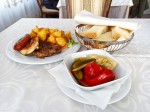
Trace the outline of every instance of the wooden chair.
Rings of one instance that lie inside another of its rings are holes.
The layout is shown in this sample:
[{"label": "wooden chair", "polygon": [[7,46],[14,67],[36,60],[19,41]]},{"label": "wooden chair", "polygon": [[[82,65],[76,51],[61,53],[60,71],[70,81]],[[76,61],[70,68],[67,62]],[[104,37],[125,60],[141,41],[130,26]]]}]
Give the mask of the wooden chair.
[{"label": "wooden chair", "polygon": [[108,17],[108,13],[110,8],[111,2],[113,0],[66,0],[66,4],[67,18],[74,18],[75,15],[79,12],[85,9],[86,10],[95,14],[99,16]]},{"label": "wooden chair", "polygon": [[46,8],[43,4],[43,0],[36,0],[41,12],[41,17],[55,16],[59,16],[59,11],[54,9],[50,9]]}]

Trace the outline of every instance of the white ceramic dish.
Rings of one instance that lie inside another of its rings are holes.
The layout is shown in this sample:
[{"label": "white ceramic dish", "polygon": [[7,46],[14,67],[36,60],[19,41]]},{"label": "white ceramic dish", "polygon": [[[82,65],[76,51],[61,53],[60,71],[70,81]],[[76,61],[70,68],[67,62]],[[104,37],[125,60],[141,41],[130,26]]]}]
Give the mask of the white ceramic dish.
[{"label": "white ceramic dish", "polygon": [[[100,89],[100,88],[108,86],[114,83],[120,82],[127,79],[129,76],[131,72],[131,70],[130,69],[126,69],[128,68],[122,63],[118,61],[107,52],[102,50],[94,49],[96,50],[90,50],[74,53],[70,54],[66,56],[65,57],[63,60],[64,63],[70,75],[73,79],[73,80],[78,87],[85,90],[91,90]],[[71,70],[71,66],[74,61],[75,58],[83,57],[87,57],[90,54],[97,54],[107,56],[111,58],[117,62],[117,66],[114,71],[114,72],[116,75],[116,79],[112,81],[106,83],[91,87],[87,87],[79,85],[76,80],[71,74],[69,71]]]},{"label": "white ceramic dish", "polygon": [[[122,99],[128,94],[131,88],[131,78],[129,77],[121,86],[118,92],[114,94],[113,95],[110,100],[109,103],[110,104],[114,103],[121,100]],[[58,85],[58,86],[63,93],[72,99],[81,103],[85,104],[94,105],[92,104],[85,99],[83,98],[75,92],[75,90],[69,88],[60,83],[56,80]]]},{"label": "white ceramic dish", "polygon": [[78,51],[80,47],[80,43],[78,41],[75,36],[72,35],[72,38],[77,42],[79,43],[75,45],[71,48],[69,48],[58,54],[52,55],[54,56],[47,57],[43,59],[37,58],[33,56],[25,56],[20,53],[19,52],[14,50],[13,48],[14,44],[20,39],[17,38],[9,42],[6,49],[6,54],[8,57],[10,59],[16,62],[24,64],[30,64],[34,65],[45,64],[56,62],[61,60],[68,54],[73,53]]}]

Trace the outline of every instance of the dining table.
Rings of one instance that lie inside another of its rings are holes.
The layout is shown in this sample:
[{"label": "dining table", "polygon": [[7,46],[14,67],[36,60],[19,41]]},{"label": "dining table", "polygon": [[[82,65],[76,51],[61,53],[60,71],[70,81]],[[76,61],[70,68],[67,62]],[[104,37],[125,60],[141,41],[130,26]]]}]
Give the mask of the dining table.
[{"label": "dining table", "polygon": [[[32,29],[36,27],[55,28],[66,31],[71,31],[72,35],[76,38],[75,31],[75,27],[79,24],[73,19],[66,19],[44,18],[22,18],[15,23],[4,30],[0,34],[0,112],[150,112],[150,19],[116,19],[114,20],[136,22],[142,26],[134,32],[134,36],[132,40],[126,47],[112,53],[111,54],[114,58],[125,64],[126,66],[132,70],[130,77],[131,78],[130,85],[127,90],[123,90],[130,84],[125,84],[121,92],[126,92],[126,94],[115,101],[110,103],[107,107],[103,110],[94,105],[92,105],[75,98],[72,94],[76,94],[72,90],[68,90],[68,88],[64,86],[59,84],[52,75],[48,71],[53,68],[58,66],[61,63],[64,56],[60,57],[57,61],[42,63],[41,64],[35,61],[31,63],[18,62],[10,57],[15,55],[15,50],[12,54],[8,54],[8,44],[16,38],[21,38],[25,33],[30,33]],[[86,51],[87,49],[81,45],[78,49],[70,51],[66,55],[73,52]],[[45,60],[44,58],[40,60]],[[46,59],[51,58],[47,57]]]}]

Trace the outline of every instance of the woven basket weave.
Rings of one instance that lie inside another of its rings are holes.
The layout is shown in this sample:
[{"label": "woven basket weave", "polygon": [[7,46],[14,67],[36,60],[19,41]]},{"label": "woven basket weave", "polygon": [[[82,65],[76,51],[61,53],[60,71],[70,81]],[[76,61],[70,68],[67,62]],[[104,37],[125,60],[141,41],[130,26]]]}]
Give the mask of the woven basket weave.
[{"label": "woven basket weave", "polygon": [[79,31],[85,31],[83,30],[87,29],[87,25],[83,25],[81,24],[77,26],[76,25],[75,33],[80,43],[84,46],[89,49],[102,49],[109,52],[113,52],[121,49],[128,45],[130,43],[134,36],[134,34],[132,34],[130,38],[127,40],[118,41],[112,42],[106,41],[108,42],[104,41],[100,41],[87,38],[80,35]]}]

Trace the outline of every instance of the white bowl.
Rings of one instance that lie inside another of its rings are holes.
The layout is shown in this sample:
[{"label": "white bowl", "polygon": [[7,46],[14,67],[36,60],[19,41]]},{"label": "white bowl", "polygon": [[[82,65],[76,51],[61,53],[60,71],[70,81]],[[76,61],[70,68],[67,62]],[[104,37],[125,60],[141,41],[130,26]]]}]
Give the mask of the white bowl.
[{"label": "white bowl", "polygon": [[[72,78],[75,83],[75,85],[82,89],[87,90],[91,90],[100,89],[100,88],[108,86],[112,84],[120,82],[120,83],[124,81],[128,78],[131,73],[131,69],[128,68],[122,63],[117,60],[107,52],[103,50],[95,49],[94,50],[90,50],[74,53],[70,54],[66,56],[65,57],[63,60],[63,62],[69,73],[69,74]],[[109,57],[116,61],[117,63],[117,65],[114,71],[114,72],[116,76],[115,80],[102,84],[95,86],[89,87],[83,86],[79,84],[78,83],[74,77],[70,72],[72,63],[73,63],[75,58],[83,57],[87,57],[90,54],[97,54]]]}]

